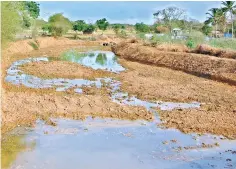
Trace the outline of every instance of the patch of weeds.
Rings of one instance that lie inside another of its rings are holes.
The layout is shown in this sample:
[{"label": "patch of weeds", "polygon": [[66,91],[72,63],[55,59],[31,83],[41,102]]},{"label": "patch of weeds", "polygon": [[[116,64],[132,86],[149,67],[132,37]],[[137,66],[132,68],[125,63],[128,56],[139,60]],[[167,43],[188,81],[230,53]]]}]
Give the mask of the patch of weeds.
[{"label": "patch of weeds", "polygon": [[34,42],[31,41],[27,43],[35,50],[38,50],[39,49],[39,45],[38,41],[34,41]]}]

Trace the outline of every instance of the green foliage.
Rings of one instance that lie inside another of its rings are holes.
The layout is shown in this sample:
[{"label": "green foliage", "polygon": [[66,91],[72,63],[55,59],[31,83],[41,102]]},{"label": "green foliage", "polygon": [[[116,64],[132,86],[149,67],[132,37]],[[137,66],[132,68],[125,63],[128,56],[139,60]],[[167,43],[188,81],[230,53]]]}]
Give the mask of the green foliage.
[{"label": "green foliage", "polygon": [[91,24],[85,24],[83,32],[83,34],[92,34],[95,30],[95,26]]},{"label": "green foliage", "polygon": [[121,30],[120,34],[119,32],[119,37],[123,38],[127,38],[127,34],[125,30]]},{"label": "green foliage", "polygon": [[40,13],[40,11],[39,4],[33,1],[25,1],[23,2],[25,6],[25,8],[29,13],[30,16],[34,19],[38,18],[38,17]]},{"label": "green foliage", "polygon": [[228,49],[236,50],[236,39],[226,38],[213,38],[215,39],[210,39],[210,41],[208,43],[209,45],[215,47],[219,48]]},{"label": "green foliage", "polygon": [[26,29],[30,28],[31,24],[31,22],[30,17],[29,17],[25,14],[23,14],[23,21],[22,22],[23,26],[22,24],[23,28],[28,28]]},{"label": "green foliage", "polygon": [[165,9],[159,10],[153,14],[154,16],[157,20],[157,22],[160,22],[164,24],[164,26],[168,27],[169,30],[172,30],[175,25],[173,25],[177,23],[175,22],[178,21],[182,20],[185,15],[185,11],[182,9],[172,6],[166,8]]},{"label": "green foliage", "polygon": [[74,22],[73,25],[73,30],[76,31],[83,31],[85,27],[86,24],[84,20],[78,20]]},{"label": "green foliage", "polygon": [[213,28],[212,27],[208,25],[204,25],[202,28],[202,32],[206,35],[208,35],[212,32]]},{"label": "green foliage", "polygon": [[195,47],[200,44],[204,43],[205,39],[205,37],[203,33],[199,31],[192,31],[188,36],[187,42],[186,44],[190,43],[189,44],[190,46],[190,44],[192,45],[191,48]]},{"label": "green foliage", "polygon": [[35,50],[38,50],[39,49],[39,45],[38,41],[33,41],[35,42],[31,41],[27,43]]},{"label": "green foliage", "polygon": [[21,26],[21,19],[22,4],[21,2],[5,1],[6,2],[1,2],[1,42],[4,48],[8,42],[12,40],[13,40],[17,32],[20,30]]},{"label": "green foliage", "polygon": [[120,29],[121,29],[121,25],[119,24],[115,24],[111,26],[113,27],[112,28],[116,34],[118,34]]},{"label": "green foliage", "polygon": [[68,30],[72,28],[72,25],[69,19],[65,17],[64,17],[62,13],[59,13],[55,14],[49,17],[49,24],[50,24],[49,28],[49,32],[52,33],[53,36],[61,36],[67,32]]},{"label": "green foliage", "polygon": [[194,47],[194,43],[192,39],[191,38],[187,40],[186,45],[188,48],[193,48]]},{"label": "green foliage", "polygon": [[135,26],[136,31],[139,32],[149,32],[150,30],[149,26],[143,23],[136,23]]},{"label": "green foliage", "polygon": [[104,18],[99,20],[98,21],[97,19],[96,24],[100,30],[104,30],[102,31],[106,30],[109,25],[108,21]]},{"label": "green foliage", "polygon": [[102,66],[106,64],[107,60],[106,54],[102,53],[99,53],[96,59],[96,63],[97,63]]}]

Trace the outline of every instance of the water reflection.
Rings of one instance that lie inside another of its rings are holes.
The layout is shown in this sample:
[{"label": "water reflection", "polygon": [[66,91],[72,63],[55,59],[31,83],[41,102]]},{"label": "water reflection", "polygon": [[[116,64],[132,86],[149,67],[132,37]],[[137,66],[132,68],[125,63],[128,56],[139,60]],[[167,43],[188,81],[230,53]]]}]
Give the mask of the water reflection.
[{"label": "water reflection", "polygon": [[105,51],[97,51],[81,53],[74,50],[70,50],[62,54],[63,55],[59,58],[62,60],[79,63],[80,64],[85,66],[90,67],[96,70],[99,69],[105,70],[117,73],[125,70],[125,68],[120,65],[117,61],[117,59],[114,53],[113,52]]}]

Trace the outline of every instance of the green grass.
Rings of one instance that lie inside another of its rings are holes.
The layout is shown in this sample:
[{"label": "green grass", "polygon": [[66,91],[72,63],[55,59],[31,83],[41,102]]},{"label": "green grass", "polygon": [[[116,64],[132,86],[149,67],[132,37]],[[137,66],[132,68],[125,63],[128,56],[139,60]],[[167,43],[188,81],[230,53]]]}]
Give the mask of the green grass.
[{"label": "green grass", "polygon": [[230,38],[219,38],[215,39],[211,39],[208,43],[208,45],[209,45],[213,47],[225,49],[229,49],[236,50],[236,38],[232,39]]},{"label": "green grass", "polygon": [[38,50],[39,48],[39,46],[37,42],[33,42],[31,41],[27,43],[35,50]]}]

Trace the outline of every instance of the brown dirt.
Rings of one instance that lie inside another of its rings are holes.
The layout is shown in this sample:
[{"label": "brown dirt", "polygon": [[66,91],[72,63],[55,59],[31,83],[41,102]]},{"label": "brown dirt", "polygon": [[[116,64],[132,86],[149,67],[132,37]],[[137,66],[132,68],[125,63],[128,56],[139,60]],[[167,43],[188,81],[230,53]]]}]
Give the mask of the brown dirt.
[{"label": "brown dirt", "polygon": [[82,66],[78,64],[64,61],[51,61],[49,62],[35,62],[26,64],[20,67],[20,71],[21,70],[28,74],[43,78],[64,78],[73,79],[77,78],[88,79],[92,79],[112,76],[112,73],[110,73],[106,71],[99,70],[95,71],[92,69]]},{"label": "brown dirt", "polygon": [[229,58],[236,59],[236,51],[230,50],[225,50],[209,46],[209,45],[202,44],[200,45],[199,45],[195,48],[197,49],[195,49],[190,52],[196,53],[205,54],[213,56],[225,58]]},{"label": "brown dirt", "polygon": [[112,47],[112,51],[116,54],[121,57],[129,60],[138,61],[142,63],[153,64],[153,65],[166,67],[177,70],[182,70],[182,71],[194,74],[201,76],[206,76],[216,80],[226,82],[231,84],[236,85],[236,80],[233,75],[236,73],[236,60],[232,59],[218,58],[205,55],[196,54],[181,52],[167,52],[158,50],[152,47],[144,46],[139,43],[131,43],[123,42]]},{"label": "brown dirt", "polygon": [[187,102],[197,101],[202,103],[201,109],[182,110],[164,111],[158,110],[160,117],[163,122],[163,126],[176,128],[184,132],[212,133],[214,134],[223,135],[229,138],[236,138],[236,87],[230,85],[184,73],[184,72],[172,70],[167,68],[159,67],[128,61],[121,59],[120,62],[129,70],[120,74],[119,78],[122,82],[121,89],[144,100],[157,101]]},{"label": "brown dirt", "polygon": [[33,125],[35,120],[39,115],[46,114],[53,117],[66,117],[76,119],[83,119],[88,116],[92,116],[107,117],[123,119],[129,119],[133,120],[140,119],[153,120],[153,115],[149,112],[147,112],[144,108],[140,107],[124,106],[117,104],[111,101],[108,97],[101,95],[86,95],[72,94],[68,93],[59,95],[52,93],[40,94],[32,92],[4,92],[2,102],[2,134],[18,125]]}]

